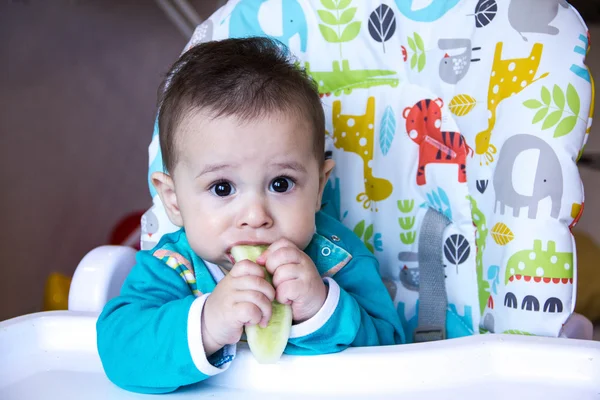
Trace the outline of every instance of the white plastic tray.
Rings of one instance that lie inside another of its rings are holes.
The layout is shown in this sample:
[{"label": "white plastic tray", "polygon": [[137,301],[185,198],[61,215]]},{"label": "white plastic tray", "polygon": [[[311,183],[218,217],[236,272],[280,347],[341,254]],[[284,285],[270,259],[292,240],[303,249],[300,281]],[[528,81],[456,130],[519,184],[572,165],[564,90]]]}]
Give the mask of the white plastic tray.
[{"label": "white plastic tray", "polygon": [[[309,399],[322,398],[367,399],[385,398],[422,399],[558,399],[600,399],[600,342],[498,335],[485,335],[426,344],[370,348],[355,348],[333,355],[306,357],[284,356],[277,365],[258,365],[244,345],[238,346],[238,356],[228,371],[209,380],[166,396],[178,398]],[[108,381],[103,372],[96,348],[95,315],[75,312],[47,312],[20,317],[0,323],[0,400],[47,399],[137,399],[150,397],[123,391]]]}]

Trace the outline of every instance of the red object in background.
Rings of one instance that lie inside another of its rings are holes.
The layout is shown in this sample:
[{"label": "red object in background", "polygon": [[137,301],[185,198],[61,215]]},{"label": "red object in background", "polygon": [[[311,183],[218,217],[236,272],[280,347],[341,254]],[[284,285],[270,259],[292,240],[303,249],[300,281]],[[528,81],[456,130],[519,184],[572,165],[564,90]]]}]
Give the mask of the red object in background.
[{"label": "red object in background", "polygon": [[130,246],[140,251],[141,223],[141,218],[145,211],[139,211],[128,215],[121,219],[111,233],[109,241],[110,245],[119,245]]}]

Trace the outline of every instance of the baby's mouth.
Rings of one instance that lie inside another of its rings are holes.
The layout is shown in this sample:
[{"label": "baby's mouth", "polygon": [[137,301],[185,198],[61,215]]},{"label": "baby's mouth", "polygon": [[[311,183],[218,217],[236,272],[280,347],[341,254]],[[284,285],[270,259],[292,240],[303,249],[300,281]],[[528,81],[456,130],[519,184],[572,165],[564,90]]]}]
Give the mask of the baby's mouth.
[{"label": "baby's mouth", "polygon": [[233,265],[235,264],[235,261],[229,250],[226,254],[226,255],[229,260],[232,266]]},{"label": "baby's mouth", "polygon": [[233,256],[231,252],[231,248],[238,246],[263,246],[268,247],[270,242],[254,241],[240,241],[232,245],[227,249],[226,250],[225,255],[230,262],[232,266],[236,264],[235,258]]}]

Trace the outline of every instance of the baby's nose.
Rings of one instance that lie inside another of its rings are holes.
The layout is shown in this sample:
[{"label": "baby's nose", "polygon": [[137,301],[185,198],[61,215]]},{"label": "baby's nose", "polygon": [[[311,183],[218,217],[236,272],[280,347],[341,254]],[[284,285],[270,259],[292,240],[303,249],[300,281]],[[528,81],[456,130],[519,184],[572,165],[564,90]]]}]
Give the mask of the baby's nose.
[{"label": "baby's nose", "polygon": [[259,228],[268,228],[272,226],[273,220],[266,203],[263,199],[254,198],[242,212],[239,219],[238,226],[256,229]]}]

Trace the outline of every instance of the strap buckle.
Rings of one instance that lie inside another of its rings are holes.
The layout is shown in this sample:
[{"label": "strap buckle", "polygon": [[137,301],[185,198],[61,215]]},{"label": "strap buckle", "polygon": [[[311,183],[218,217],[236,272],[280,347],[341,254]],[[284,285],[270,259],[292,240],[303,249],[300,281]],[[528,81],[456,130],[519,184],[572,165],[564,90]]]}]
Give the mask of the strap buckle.
[{"label": "strap buckle", "polygon": [[414,330],[413,341],[415,343],[428,342],[433,341],[446,340],[446,334],[445,327],[435,326],[430,326],[426,325],[424,326],[419,326]]}]

